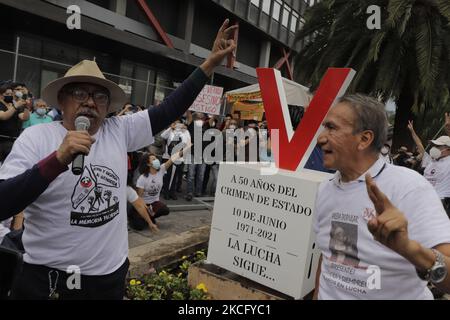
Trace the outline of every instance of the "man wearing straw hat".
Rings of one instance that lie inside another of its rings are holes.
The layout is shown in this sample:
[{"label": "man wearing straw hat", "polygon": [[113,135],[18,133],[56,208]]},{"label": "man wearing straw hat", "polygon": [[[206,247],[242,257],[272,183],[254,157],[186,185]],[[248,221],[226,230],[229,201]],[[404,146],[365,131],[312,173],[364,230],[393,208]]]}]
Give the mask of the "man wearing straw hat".
[{"label": "man wearing straw hat", "polygon": [[[213,71],[235,48],[234,40],[227,40],[235,27],[227,27],[230,21],[226,20],[218,32],[210,56],[192,73],[188,79],[159,106],[125,117],[105,118],[108,113],[120,110],[125,101],[125,94],[121,88],[105,78],[94,61],[83,61],[70,69],[64,77],[49,84],[43,91],[43,97],[50,105],[58,105],[63,115],[63,121],[29,127],[18,139],[0,171],[1,221],[25,209],[25,230],[23,236],[25,251],[23,269],[12,286],[12,299],[122,299],[128,267],[128,243],[126,205],[127,153],[150,145],[153,141],[153,136],[181,116],[193,102],[208,80]],[[69,170],[73,161],[80,153],[85,156],[81,174],[76,176]],[[78,132],[74,121],[81,116],[88,118],[88,130]],[[70,273],[81,273],[80,281]]]}]

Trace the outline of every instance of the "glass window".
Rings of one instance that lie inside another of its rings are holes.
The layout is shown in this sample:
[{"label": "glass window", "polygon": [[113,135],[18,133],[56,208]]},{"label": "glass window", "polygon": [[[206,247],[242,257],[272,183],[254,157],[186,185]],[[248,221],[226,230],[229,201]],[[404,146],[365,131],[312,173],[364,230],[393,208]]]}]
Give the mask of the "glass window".
[{"label": "glass window", "polygon": [[251,0],[251,3],[256,6],[259,7],[259,0]]},{"label": "glass window", "polygon": [[295,12],[293,12],[292,15],[290,30],[293,32],[296,32],[298,17],[299,17],[297,13]]},{"label": "glass window", "polygon": [[263,4],[262,11],[267,14],[269,15],[270,14],[270,10],[271,0],[263,0]]},{"label": "glass window", "polygon": [[283,9],[282,25],[286,27],[287,29],[288,25],[289,17],[291,10],[291,8],[287,6],[286,5]]},{"label": "glass window", "polygon": [[281,9],[281,3],[279,1],[275,1],[274,4],[273,13],[272,17],[277,21],[279,21]]}]

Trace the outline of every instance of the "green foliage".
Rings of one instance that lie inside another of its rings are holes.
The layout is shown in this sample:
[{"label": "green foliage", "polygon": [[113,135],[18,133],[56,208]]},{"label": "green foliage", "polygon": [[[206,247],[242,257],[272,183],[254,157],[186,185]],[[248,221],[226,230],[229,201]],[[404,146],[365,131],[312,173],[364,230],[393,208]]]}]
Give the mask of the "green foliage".
[{"label": "green foliage", "polygon": [[204,300],[208,299],[207,290],[203,283],[196,288],[190,288],[187,279],[188,269],[192,263],[206,259],[205,250],[197,251],[197,252],[191,257],[182,257],[181,261],[176,268],[171,271],[163,270],[161,272],[143,276],[140,280],[133,279],[129,281],[127,288],[127,295],[129,299],[134,300]]},{"label": "green foliage", "polygon": [[[297,82],[310,86],[312,90],[316,89],[323,75],[328,67],[350,67],[356,70],[357,74],[349,88],[349,92],[361,92],[382,98],[385,102],[391,98],[396,102],[400,112],[408,113],[412,111],[417,121],[429,124],[430,115],[438,115],[442,126],[442,117],[445,111],[450,111],[449,91],[450,87],[450,1],[446,0],[323,0],[306,11],[304,27],[296,34],[296,40],[305,43],[304,47],[296,57],[295,77]],[[381,30],[369,30],[366,24],[369,14],[365,12],[370,5],[378,5],[381,9]]]}]

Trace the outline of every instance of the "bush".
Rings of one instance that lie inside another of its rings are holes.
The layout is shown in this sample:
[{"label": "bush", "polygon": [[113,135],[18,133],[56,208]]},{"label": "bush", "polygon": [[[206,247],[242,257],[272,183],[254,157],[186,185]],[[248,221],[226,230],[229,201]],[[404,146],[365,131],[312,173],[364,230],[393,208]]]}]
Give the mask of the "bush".
[{"label": "bush", "polygon": [[204,284],[200,284],[195,288],[190,288],[187,279],[188,269],[192,263],[206,259],[206,255],[204,250],[198,251],[191,257],[182,257],[181,262],[171,271],[162,270],[161,272],[143,276],[142,279],[131,279],[128,284],[127,289],[127,297],[132,300],[208,300],[207,289]]}]

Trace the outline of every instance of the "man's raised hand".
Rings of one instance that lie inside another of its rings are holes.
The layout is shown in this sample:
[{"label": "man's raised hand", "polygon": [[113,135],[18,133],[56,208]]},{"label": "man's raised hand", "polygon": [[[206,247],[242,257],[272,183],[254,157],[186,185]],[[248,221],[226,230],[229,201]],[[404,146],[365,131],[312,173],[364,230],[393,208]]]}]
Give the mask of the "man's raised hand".
[{"label": "man's raised hand", "polygon": [[366,185],[368,194],[370,199],[373,203],[376,211],[377,216],[371,219],[368,223],[368,228],[374,237],[374,239],[396,252],[403,255],[408,251],[410,242],[407,229],[408,221],[402,212],[395,207],[384,193],[380,191],[378,187],[370,175],[366,174]]}]

